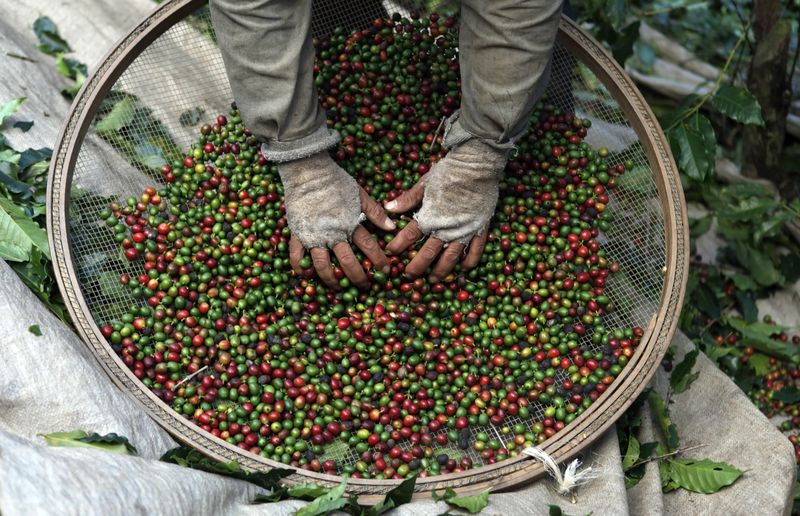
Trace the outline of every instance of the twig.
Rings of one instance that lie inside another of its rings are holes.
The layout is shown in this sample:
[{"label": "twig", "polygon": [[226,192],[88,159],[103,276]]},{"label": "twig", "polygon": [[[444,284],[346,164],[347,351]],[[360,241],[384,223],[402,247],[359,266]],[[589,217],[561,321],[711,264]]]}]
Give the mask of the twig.
[{"label": "twig", "polygon": [[38,61],[27,56],[10,52],[6,52],[6,55],[9,57],[29,62],[33,63],[37,63]]},{"label": "twig", "polygon": [[208,368],[208,364],[200,369],[184,378],[171,389],[173,392],[181,385],[185,383],[193,378]]},{"label": "twig", "polygon": [[[732,3],[734,7],[737,16],[739,20],[743,27],[745,27],[745,32],[749,21],[745,21],[743,14],[740,11],[740,7],[738,2],[734,0]],[[751,52],[753,52],[753,47],[752,43],[748,40],[747,42]]]},{"label": "twig", "polygon": [[796,68],[798,61],[798,57],[800,57],[800,32],[796,39],[796,46],[792,61],[792,65],[789,68],[789,72],[788,85],[791,90],[792,81]]},{"label": "twig", "polygon": [[727,72],[740,45],[747,39],[747,35],[751,24],[748,22],[743,31],[742,34],[730,52],[723,67],[718,76],[714,84],[708,92],[688,111],[681,117],[664,129],[665,133],[674,127],[679,123],[698,111],[718,89]]},{"label": "twig", "polygon": [[651,457],[637,461],[632,464],[629,469],[632,469],[640,465],[648,463],[656,460],[660,460],[666,458],[682,453],[703,447],[708,446],[705,444],[696,445],[684,448],[678,449],[674,451],[658,456]]}]

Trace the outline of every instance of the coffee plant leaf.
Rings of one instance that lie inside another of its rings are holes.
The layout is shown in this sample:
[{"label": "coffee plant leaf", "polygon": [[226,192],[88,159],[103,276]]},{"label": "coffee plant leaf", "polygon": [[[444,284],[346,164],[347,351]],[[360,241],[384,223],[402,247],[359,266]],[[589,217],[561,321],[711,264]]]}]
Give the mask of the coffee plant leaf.
[{"label": "coffee plant leaf", "polygon": [[38,46],[39,50],[49,55],[55,56],[61,53],[71,52],[72,50],[68,43],[60,36],[57,26],[48,16],[41,16],[34,21],[32,28],[39,42]]},{"label": "coffee plant leaf", "polygon": [[0,124],[1,126],[5,119],[6,118],[16,112],[21,105],[26,99],[26,97],[19,97],[3,104],[0,108]]},{"label": "coffee plant leaf", "polygon": [[720,112],[733,120],[745,124],[752,124],[764,127],[764,122],[761,107],[757,99],[750,91],[743,87],[731,85],[723,84],[718,89],[711,100],[711,104]]},{"label": "coffee plant leaf", "polygon": [[716,493],[721,489],[732,484],[738,480],[744,472],[727,463],[721,462],[716,462],[706,459],[701,460],[689,458],[682,459],[669,459],[670,469],[670,480],[679,487],[690,491],[707,494]]},{"label": "coffee plant leaf", "polygon": [[340,485],[332,489],[326,493],[316,498],[309,504],[299,509],[295,513],[296,516],[315,516],[327,514],[345,506],[349,502],[344,496],[346,485],[346,479]]},{"label": "coffee plant leaf", "polygon": [[703,182],[708,177],[712,176],[714,172],[716,148],[717,147],[716,138],[713,127],[706,117],[698,113],[694,113],[687,119],[682,121],[668,132],[668,139],[679,168],[689,178],[698,182]]},{"label": "coffee plant leaf", "polygon": [[42,436],[48,445],[58,447],[73,447],[92,448],[119,454],[127,455],[136,453],[135,449],[126,439],[111,433],[107,436],[101,436],[97,434],[90,434],[81,430],[68,432],[55,432]]},{"label": "coffee plant leaf", "polygon": [[388,491],[383,500],[366,511],[366,516],[377,516],[386,512],[400,505],[410,502],[413,495],[417,478],[416,474],[404,480],[401,484]]},{"label": "coffee plant leaf", "polygon": [[674,367],[671,373],[670,380],[670,385],[674,393],[681,393],[687,390],[691,384],[699,375],[699,373],[692,373],[692,370],[695,365],[699,353],[699,349],[694,349],[686,354],[683,360]]},{"label": "coffee plant leaf", "polygon": [[301,498],[314,499],[326,494],[330,491],[330,488],[324,487],[314,483],[306,483],[290,487],[287,490],[288,495],[295,498]]}]

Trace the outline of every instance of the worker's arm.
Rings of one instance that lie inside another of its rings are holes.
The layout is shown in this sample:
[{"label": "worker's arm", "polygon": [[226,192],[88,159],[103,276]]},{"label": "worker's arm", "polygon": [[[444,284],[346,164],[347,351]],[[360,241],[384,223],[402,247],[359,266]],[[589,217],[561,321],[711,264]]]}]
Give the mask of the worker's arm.
[{"label": "worker's arm", "polygon": [[267,159],[277,163],[283,185],[287,220],[291,232],[290,261],[294,270],[300,272],[300,261],[308,248],[319,277],[335,289],[337,285],[327,249],[332,249],[345,273],[358,286],[367,287],[367,277],[349,244],[350,238],[380,270],[388,268],[386,257],[365,229],[359,225],[362,213],[379,227],[391,231],[395,226],[383,211],[329,155],[327,150],[339,142],[339,134],[327,127],[325,113],[319,104],[313,73],[314,51],[310,34],[311,0],[211,0],[211,14],[233,94],[246,126],[263,142],[262,152]]},{"label": "worker's arm", "polygon": [[[461,109],[448,120],[443,144],[451,149],[447,156],[435,165],[419,184],[385,207],[390,211],[405,212],[421,202],[422,206],[415,218],[387,247],[388,252],[396,254],[425,234],[431,236],[405,271],[412,276],[419,276],[441,255],[431,274],[431,280],[442,280],[460,260],[465,268],[477,266],[486,238],[486,230],[497,203],[499,181],[509,153],[517,139],[525,133],[534,106],[546,89],[552,52],[561,11],[561,0],[463,0],[459,41],[462,96]],[[461,257],[468,244],[467,255]]]}]

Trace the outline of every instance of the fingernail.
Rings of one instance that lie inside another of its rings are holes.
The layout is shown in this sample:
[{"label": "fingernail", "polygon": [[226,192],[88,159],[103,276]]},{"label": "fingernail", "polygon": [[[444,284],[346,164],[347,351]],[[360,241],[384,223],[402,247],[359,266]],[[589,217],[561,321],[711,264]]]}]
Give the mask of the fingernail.
[{"label": "fingernail", "polygon": [[432,275],[430,276],[429,277],[429,282],[432,284],[440,283],[438,282],[440,281],[438,277]]},{"label": "fingernail", "polygon": [[395,210],[397,207],[397,201],[393,200],[392,200],[385,205],[385,209],[391,210]]},{"label": "fingernail", "polygon": [[381,269],[381,271],[385,274],[386,274],[390,273],[391,269],[391,268],[388,264]]},{"label": "fingernail", "polygon": [[392,230],[394,230],[396,228],[396,224],[395,223],[391,218],[387,217],[385,221],[385,225],[391,229]]}]

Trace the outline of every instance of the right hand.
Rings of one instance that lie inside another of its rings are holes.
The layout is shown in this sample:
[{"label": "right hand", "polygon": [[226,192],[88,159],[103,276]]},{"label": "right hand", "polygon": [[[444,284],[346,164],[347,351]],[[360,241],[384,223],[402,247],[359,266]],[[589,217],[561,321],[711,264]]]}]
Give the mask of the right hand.
[{"label": "right hand", "polygon": [[360,223],[362,214],[375,225],[386,231],[393,231],[396,226],[380,206],[357,184],[355,180],[333,161],[326,150],[306,158],[279,164],[278,168],[284,188],[284,199],[288,225],[292,233],[289,245],[289,261],[295,273],[302,274],[303,269],[300,264],[305,254],[305,249],[309,249],[313,265],[321,280],[333,290],[339,290],[339,283],[335,276],[329,253],[332,250],[346,276],[359,288],[369,288],[369,283],[366,273],[356,257],[349,243],[350,239],[366,256],[376,268],[384,272],[389,272],[388,260],[375,239]]}]

